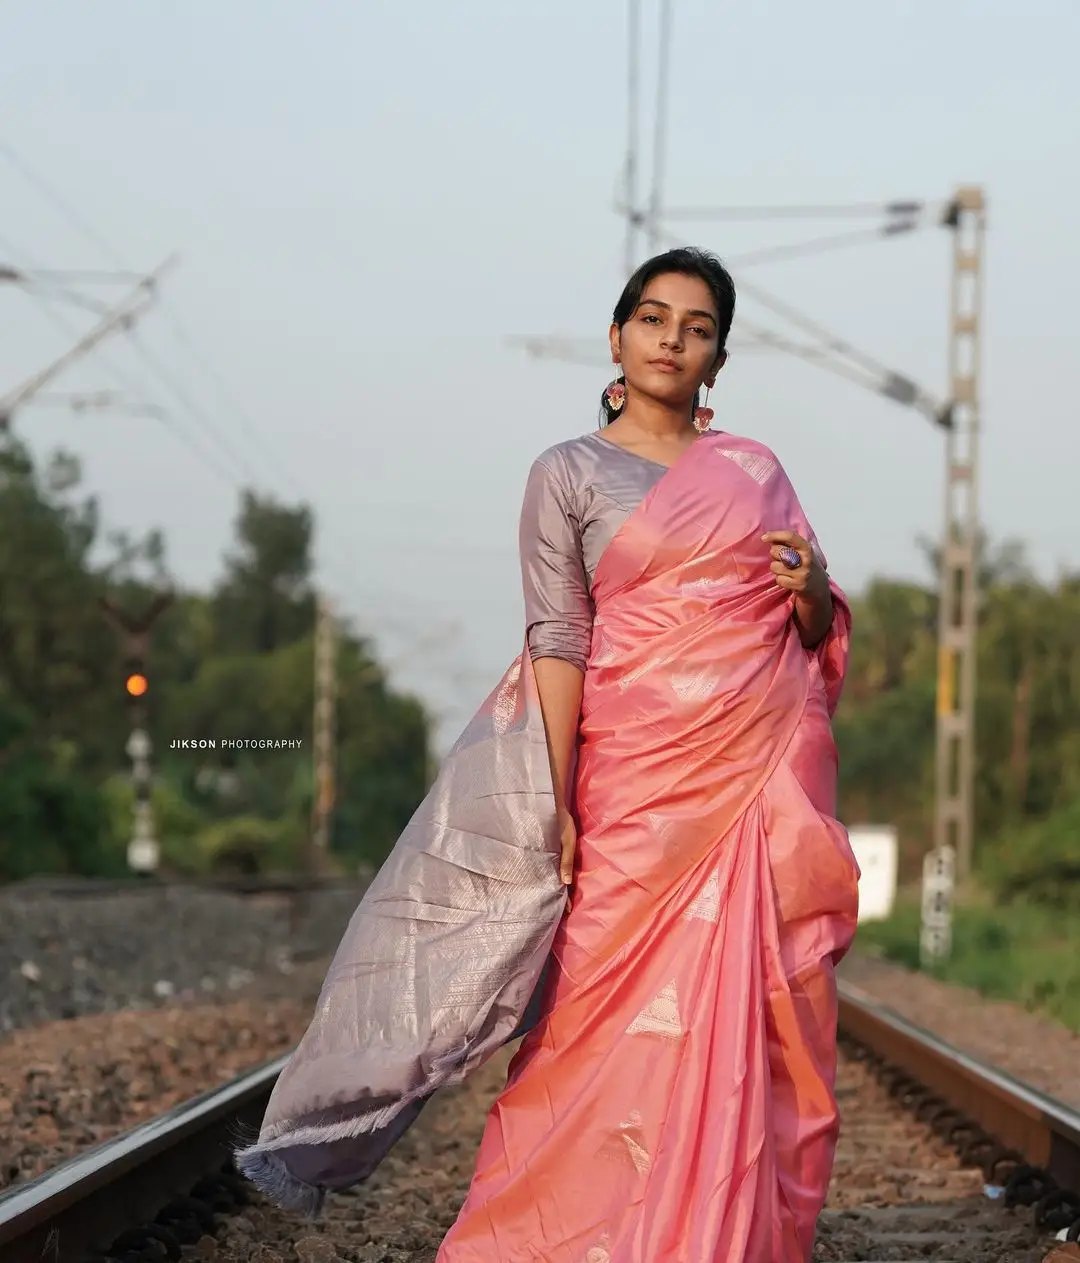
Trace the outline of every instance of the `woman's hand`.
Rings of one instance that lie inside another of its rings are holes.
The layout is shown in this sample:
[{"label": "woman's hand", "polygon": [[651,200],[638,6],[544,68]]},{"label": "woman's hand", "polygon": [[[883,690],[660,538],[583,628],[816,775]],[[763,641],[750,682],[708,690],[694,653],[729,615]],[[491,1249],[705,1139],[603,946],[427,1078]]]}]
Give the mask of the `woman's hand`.
[{"label": "woman's hand", "polygon": [[[820,597],[829,591],[828,575],[817,559],[809,543],[796,532],[788,530],[765,533],[762,539],[771,545],[772,562],[770,568],[776,578],[777,585],[797,595]],[[793,553],[798,555],[799,563],[797,567],[789,566],[783,557],[786,552],[793,561]]]},{"label": "woman's hand", "polygon": [[[832,596],[827,572],[817,559],[810,544],[795,531],[767,532],[762,538],[770,547],[772,562],[770,568],[774,575],[777,586],[791,593],[795,599],[794,619],[804,648],[813,648],[820,644],[831,626],[833,617]],[[798,565],[791,566],[787,563],[798,558]]]},{"label": "woman's hand", "polygon": [[576,825],[569,811],[562,807],[559,811],[559,829],[561,844],[560,877],[563,884],[567,886],[572,885],[577,844],[577,832]]}]

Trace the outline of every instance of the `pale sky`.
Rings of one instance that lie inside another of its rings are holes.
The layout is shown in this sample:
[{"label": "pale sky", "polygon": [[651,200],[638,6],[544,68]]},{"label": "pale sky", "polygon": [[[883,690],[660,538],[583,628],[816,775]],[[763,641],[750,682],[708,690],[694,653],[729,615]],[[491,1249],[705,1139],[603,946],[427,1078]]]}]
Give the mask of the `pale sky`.
[{"label": "pale sky", "polygon": [[[60,444],[80,453],[108,526],[166,531],[172,569],[182,583],[205,585],[217,574],[241,484],[315,507],[321,580],[400,669],[398,677],[445,714],[442,739],[451,738],[521,645],[516,522],[527,466],[547,446],[595,427],[606,327],[623,279],[623,224],[612,208],[627,135],[625,0],[376,4],[362,0],[193,0],[171,5],[134,0],[8,0],[1,5],[0,264],[60,269],[153,268],[174,250],[181,258],[138,333],[146,358],[119,338],[56,384],[55,391],[116,388],[115,372],[166,417],[27,407],[15,426],[41,455]],[[1076,561],[1074,486],[1080,458],[1073,366],[1080,337],[1080,242],[1072,224],[1080,201],[1080,7],[1072,0],[896,0],[892,3],[676,0],[666,206],[874,203],[901,198],[947,199],[959,183],[983,184],[990,200],[984,347],[983,518],[993,538],[1022,537],[1044,574]],[[769,442],[788,468],[840,583],[856,592],[873,573],[925,576],[915,539],[942,529],[942,438],[919,416],[790,356],[736,352],[713,397],[719,427]],[[934,393],[945,393],[949,234],[935,228],[909,237],[751,268],[746,275]],[[61,303],[48,310],[11,286],[0,286],[0,394],[55,357],[94,317]],[[678,224],[679,233],[726,256],[873,225],[875,220]],[[596,367],[530,359],[506,341],[518,333],[594,337],[601,361]],[[71,223],[9,159],[14,151],[83,221]],[[643,131],[651,135],[655,39],[644,52]],[[740,313],[793,338],[798,333],[747,298]],[[659,0],[642,0],[647,32],[655,31]],[[118,285],[84,290],[108,298]]]}]

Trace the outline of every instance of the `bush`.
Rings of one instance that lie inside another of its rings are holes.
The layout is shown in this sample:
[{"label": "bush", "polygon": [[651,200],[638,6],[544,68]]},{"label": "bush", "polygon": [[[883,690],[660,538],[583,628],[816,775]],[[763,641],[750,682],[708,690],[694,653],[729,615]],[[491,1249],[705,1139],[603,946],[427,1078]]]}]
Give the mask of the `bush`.
[{"label": "bush", "polygon": [[1080,800],[1076,800],[1044,820],[1007,830],[999,838],[980,865],[984,878],[998,899],[1004,903],[1033,902],[1058,911],[1080,912]]},{"label": "bush", "polygon": [[254,875],[293,871],[297,868],[302,838],[300,827],[291,820],[271,821],[255,816],[248,815],[234,817],[206,826],[195,839],[195,847],[207,871],[219,875]]},{"label": "bush", "polygon": [[[197,875],[206,870],[202,856],[195,842],[197,834],[205,825],[204,815],[186,799],[178,788],[167,780],[159,779],[154,783],[151,795],[155,829],[161,849],[162,867],[168,873],[189,876]],[[126,851],[131,837],[134,801],[134,791],[130,776],[119,775],[108,779],[103,788],[103,796],[107,805],[108,819],[107,833],[102,845],[105,863],[122,873],[127,873]]]},{"label": "bush", "polygon": [[98,788],[71,767],[70,751],[64,743],[34,740],[28,712],[0,695],[0,880],[18,880],[38,874],[78,874],[86,872],[110,875],[110,869],[100,851],[109,826],[106,806]]},{"label": "bush", "polygon": [[72,874],[117,875],[103,854],[102,841],[107,831],[107,809],[98,790],[81,778],[61,775],[46,766],[13,769],[12,775],[0,776],[0,880],[18,880],[41,874]]}]

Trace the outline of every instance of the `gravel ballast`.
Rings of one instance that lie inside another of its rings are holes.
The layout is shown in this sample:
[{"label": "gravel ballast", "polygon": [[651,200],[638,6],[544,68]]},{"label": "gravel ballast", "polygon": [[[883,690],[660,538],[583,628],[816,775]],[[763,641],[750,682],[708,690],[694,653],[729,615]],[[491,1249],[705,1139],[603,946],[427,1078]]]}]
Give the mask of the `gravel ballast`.
[{"label": "gravel ballast", "polygon": [[103,1012],[170,1005],[177,1001],[237,992],[258,976],[290,969],[297,961],[331,955],[362,895],[360,887],[313,892],[294,911],[287,895],[243,896],[182,886],[164,887],[139,892],[67,897],[0,887],[0,1035],[35,1024]]},{"label": "gravel ballast", "polygon": [[1027,1010],[1020,1004],[986,999],[978,993],[906,969],[893,963],[853,953],[840,965],[841,976],[906,1018],[974,1057],[1009,1074],[1076,1109],[1080,1109],[1080,1036],[1049,1018]]},{"label": "gravel ballast", "polygon": [[0,1042],[0,1191],[41,1174],[69,1158],[291,1049],[308,1024],[328,960],[306,963],[286,975],[268,976],[245,987],[241,997],[138,1011],[106,1012],[16,1031]]}]

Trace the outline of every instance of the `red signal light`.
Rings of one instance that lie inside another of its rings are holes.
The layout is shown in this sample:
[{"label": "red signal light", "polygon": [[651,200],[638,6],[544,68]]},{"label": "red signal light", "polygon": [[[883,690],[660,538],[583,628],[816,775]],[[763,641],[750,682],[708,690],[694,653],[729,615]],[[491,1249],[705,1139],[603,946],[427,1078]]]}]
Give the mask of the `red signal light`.
[{"label": "red signal light", "polygon": [[125,687],[128,694],[133,697],[142,697],[148,692],[148,682],[146,677],[139,673],[132,673],[127,676],[125,683]]}]

